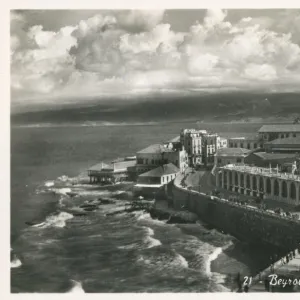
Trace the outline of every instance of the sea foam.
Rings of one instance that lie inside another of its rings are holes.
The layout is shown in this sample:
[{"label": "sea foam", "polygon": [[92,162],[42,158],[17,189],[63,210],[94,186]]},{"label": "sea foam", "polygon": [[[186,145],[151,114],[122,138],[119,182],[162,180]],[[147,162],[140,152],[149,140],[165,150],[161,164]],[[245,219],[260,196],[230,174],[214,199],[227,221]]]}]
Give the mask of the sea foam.
[{"label": "sea foam", "polygon": [[58,227],[62,228],[65,227],[66,223],[66,221],[73,218],[73,215],[66,212],[61,212],[57,215],[52,215],[47,217],[44,223],[38,224],[36,224],[40,226],[34,226],[42,228],[54,227]]},{"label": "sea foam", "polygon": [[72,285],[72,288],[66,293],[85,293],[84,288],[83,290],[82,283],[79,281],[71,280],[72,282],[73,287]]},{"label": "sea foam", "polygon": [[143,227],[146,229],[147,233],[147,235],[144,240],[147,245],[147,248],[151,248],[162,245],[161,241],[152,237],[154,234],[154,230],[149,227]]},{"label": "sea foam", "polygon": [[21,266],[22,264],[21,260],[15,255],[14,259],[11,261],[11,268],[17,268]]}]

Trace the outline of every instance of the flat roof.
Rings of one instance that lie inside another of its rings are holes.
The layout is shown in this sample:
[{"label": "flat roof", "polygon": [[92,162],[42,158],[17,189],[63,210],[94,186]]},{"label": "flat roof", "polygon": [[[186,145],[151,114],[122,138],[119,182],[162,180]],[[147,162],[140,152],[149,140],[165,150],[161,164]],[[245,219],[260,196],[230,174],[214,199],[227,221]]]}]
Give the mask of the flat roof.
[{"label": "flat roof", "polygon": [[300,124],[278,124],[274,125],[263,125],[259,130],[260,133],[280,132],[286,132],[284,133],[293,132],[300,132]]},{"label": "flat roof", "polygon": [[243,156],[247,155],[250,151],[249,149],[241,148],[221,148],[217,150],[216,156],[221,156]]},{"label": "flat roof", "polygon": [[246,173],[256,175],[261,175],[270,177],[274,177],[283,179],[287,179],[295,181],[300,181],[300,176],[298,175],[294,175],[290,173],[280,173],[275,169],[265,168],[246,165],[229,164],[220,168],[221,169],[228,170],[232,170]]}]

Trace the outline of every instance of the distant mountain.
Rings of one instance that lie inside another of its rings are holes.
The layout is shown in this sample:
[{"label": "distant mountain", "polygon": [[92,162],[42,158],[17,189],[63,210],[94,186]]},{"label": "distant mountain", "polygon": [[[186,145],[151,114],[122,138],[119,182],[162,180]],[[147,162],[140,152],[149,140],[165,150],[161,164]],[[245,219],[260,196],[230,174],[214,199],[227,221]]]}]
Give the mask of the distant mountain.
[{"label": "distant mountain", "polygon": [[12,124],[47,123],[73,123],[90,121],[95,122],[158,122],[164,121],[167,122],[188,120],[211,121],[253,121],[257,120],[270,121],[274,121],[278,120],[283,121],[288,120],[292,122],[294,118],[300,114],[300,94],[296,93],[267,94],[265,93],[224,93],[220,94],[210,94],[199,96],[161,97],[151,97],[131,100],[127,99],[125,100],[119,99],[95,102],[91,105],[78,104],[75,106],[70,105],[65,107],[21,113],[12,113],[11,118]]}]

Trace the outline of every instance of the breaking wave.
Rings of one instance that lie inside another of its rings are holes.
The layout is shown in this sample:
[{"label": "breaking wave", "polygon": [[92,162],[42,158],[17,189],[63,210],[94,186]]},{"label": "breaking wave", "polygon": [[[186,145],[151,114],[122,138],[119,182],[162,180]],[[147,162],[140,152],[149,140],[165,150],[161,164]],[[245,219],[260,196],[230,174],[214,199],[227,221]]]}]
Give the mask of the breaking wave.
[{"label": "breaking wave", "polygon": [[72,288],[66,293],[85,293],[84,288],[83,290],[82,283],[79,281],[71,280],[72,282],[73,287],[72,285]]},{"label": "breaking wave", "polygon": [[14,254],[14,258],[11,262],[11,268],[19,268],[22,264],[21,260],[15,255]]},{"label": "breaking wave", "polygon": [[154,230],[149,227],[145,227],[146,231],[147,231],[147,235],[144,239],[144,241],[147,245],[147,248],[151,248],[156,247],[162,245],[161,241],[152,237],[154,234]]},{"label": "breaking wave", "polygon": [[49,187],[54,186],[54,181],[46,181],[45,184],[46,187]]},{"label": "breaking wave", "polygon": [[48,216],[44,222],[33,226],[43,228],[54,227],[58,227],[62,228],[66,226],[66,221],[73,218],[73,215],[66,212],[60,212],[59,214],[55,215]]}]

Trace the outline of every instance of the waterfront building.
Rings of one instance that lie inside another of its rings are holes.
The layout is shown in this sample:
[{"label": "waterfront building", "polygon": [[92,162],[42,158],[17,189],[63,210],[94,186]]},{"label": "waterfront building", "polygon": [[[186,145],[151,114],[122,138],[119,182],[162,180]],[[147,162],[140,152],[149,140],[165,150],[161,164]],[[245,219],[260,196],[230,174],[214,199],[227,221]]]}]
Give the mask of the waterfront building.
[{"label": "waterfront building", "polygon": [[169,148],[164,145],[160,144],[153,144],[142,150],[138,151],[136,155],[137,159],[136,170],[137,175],[144,173],[165,164],[172,163],[180,169],[180,171],[184,171],[188,165],[188,157],[186,152],[184,148]]},{"label": "waterfront building", "polygon": [[223,166],[229,164],[242,163],[242,165],[245,161],[245,159],[250,152],[250,150],[242,148],[220,148],[222,149],[218,149],[215,155],[214,159],[215,167],[218,167]]},{"label": "waterfront building", "polygon": [[231,148],[244,148],[250,150],[258,149],[259,148],[263,148],[263,143],[262,139],[258,136],[253,136],[255,137],[233,137],[228,139],[228,147]]},{"label": "waterfront building", "polygon": [[171,182],[176,176],[180,171],[180,169],[170,162],[169,164],[164,164],[160,166],[145,173],[139,175],[137,179],[137,183],[134,187],[134,193],[137,194],[147,196],[163,195],[165,193],[167,184]]},{"label": "waterfront building", "polygon": [[263,125],[259,130],[259,135],[263,140],[265,142],[274,141],[272,140],[278,139],[282,139],[291,137],[295,138],[296,137],[300,137],[300,124],[277,124],[275,125]]},{"label": "waterfront building", "polygon": [[300,153],[300,135],[295,137],[281,138],[277,139],[267,142],[264,145],[266,153],[267,152],[272,152],[291,153]]},{"label": "waterfront building", "polygon": [[90,183],[114,183],[122,181],[127,180],[129,179],[129,175],[128,168],[133,167],[136,165],[136,160],[134,156],[133,158],[121,159],[116,160],[109,163],[106,163],[102,162],[93,166],[92,167],[88,169],[88,175],[90,179]]},{"label": "waterfront building", "polygon": [[300,176],[289,173],[280,173],[278,169],[255,167],[239,164],[229,164],[218,169],[216,173],[216,186],[227,190],[246,195],[257,197],[263,197],[272,199],[278,201],[291,204],[296,206],[300,204]]}]

